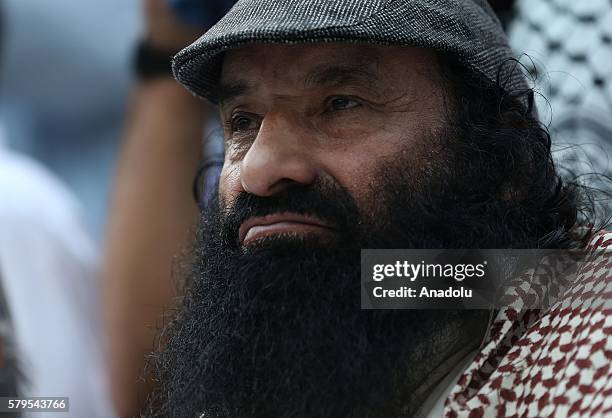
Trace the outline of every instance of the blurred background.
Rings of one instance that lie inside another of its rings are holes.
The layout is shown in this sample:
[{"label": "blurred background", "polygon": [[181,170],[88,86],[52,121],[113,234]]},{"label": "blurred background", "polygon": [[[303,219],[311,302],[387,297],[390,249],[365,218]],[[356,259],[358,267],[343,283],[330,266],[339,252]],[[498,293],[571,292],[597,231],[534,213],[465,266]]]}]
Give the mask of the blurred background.
[{"label": "blurred background", "polygon": [[130,86],[133,49],[142,27],[139,0],[4,0],[0,3],[4,17],[4,44],[1,65],[0,117],[4,126],[6,140],[13,149],[22,151],[41,161],[64,180],[82,202],[87,226],[97,238],[101,237],[114,164]]}]

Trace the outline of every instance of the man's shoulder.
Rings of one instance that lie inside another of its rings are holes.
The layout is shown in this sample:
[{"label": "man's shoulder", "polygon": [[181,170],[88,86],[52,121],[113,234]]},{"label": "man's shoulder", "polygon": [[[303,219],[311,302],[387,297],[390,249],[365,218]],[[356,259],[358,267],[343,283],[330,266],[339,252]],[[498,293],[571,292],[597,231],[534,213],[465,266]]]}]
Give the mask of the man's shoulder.
[{"label": "man's shoulder", "polygon": [[603,230],[596,233],[591,237],[590,241],[587,246],[587,249],[594,251],[603,249],[608,250],[612,250],[612,231],[607,230]]},{"label": "man's shoulder", "polygon": [[469,416],[465,412],[479,412],[496,411],[497,416],[563,416],[590,417],[603,415],[605,401],[610,395],[609,383],[612,379],[612,338],[612,310],[610,303],[612,292],[612,232],[603,230],[593,235],[587,246],[587,260],[579,270],[572,284],[552,307],[544,312],[529,310],[511,320],[505,315],[493,325],[495,335],[483,348],[461,378],[448,400],[446,408],[447,416]]}]

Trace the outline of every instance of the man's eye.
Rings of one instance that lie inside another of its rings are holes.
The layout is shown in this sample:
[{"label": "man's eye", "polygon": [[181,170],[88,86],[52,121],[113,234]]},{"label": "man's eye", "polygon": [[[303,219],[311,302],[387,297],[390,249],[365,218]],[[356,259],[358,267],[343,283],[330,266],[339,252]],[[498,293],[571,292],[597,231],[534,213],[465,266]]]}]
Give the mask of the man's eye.
[{"label": "man's eye", "polygon": [[231,123],[232,132],[245,132],[253,130],[258,128],[258,122],[252,118],[243,115],[239,115],[232,118]]},{"label": "man's eye", "polygon": [[361,104],[355,100],[348,97],[340,96],[332,97],[329,101],[329,109],[334,111],[351,109],[352,108],[357,107]]}]

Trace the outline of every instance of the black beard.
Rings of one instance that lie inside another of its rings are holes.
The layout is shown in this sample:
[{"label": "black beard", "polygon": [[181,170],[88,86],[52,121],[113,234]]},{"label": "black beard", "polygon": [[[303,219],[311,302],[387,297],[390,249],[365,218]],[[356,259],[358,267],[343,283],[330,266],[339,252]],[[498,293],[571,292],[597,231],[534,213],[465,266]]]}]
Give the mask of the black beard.
[{"label": "black beard", "polygon": [[200,258],[194,269],[175,332],[163,356],[165,402],[161,415],[176,417],[304,417],[360,417],[399,416],[411,400],[410,396],[428,372],[444,359],[434,358],[433,352],[456,344],[461,330],[474,326],[474,315],[453,311],[364,311],[360,309],[359,262],[359,246],[323,244],[312,240],[287,238],[262,242],[247,252],[230,249],[226,242],[209,238],[223,236],[213,223],[206,222],[201,235],[208,237],[199,248]]},{"label": "black beard", "polygon": [[[331,181],[290,189],[269,198],[240,194],[232,208],[220,208],[216,201],[203,213],[195,255],[196,260],[186,282],[186,292],[177,317],[167,331],[167,348],[155,360],[161,387],[152,398],[149,413],[153,416],[190,417],[393,417],[412,413],[422,400],[412,395],[436,367],[460,348],[475,347],[484,330],[489,312],[477,311],[361,311],[360,306],[360,248],[500,248],[523,245],[528,234],[511,227],[522,223],[520,217],[513,218],[508,203],[496,196],[500,189],[484,190],[475,188],[480,174],[447,159],[428,155],[429,149],[424,145],[419,155],[430,163],[416,171],[410,161],[384,161],[372,194],[378,199],[369,210],[361,210],[348,192]],[[331,241],[284,236],[263,240],[243,250],[237,240],[239,225],[248,217],[286,211],[314,215],[336,226],[337,236]],[[458,155],[450,146],[458,141],[443,141],[447,155]]]}]

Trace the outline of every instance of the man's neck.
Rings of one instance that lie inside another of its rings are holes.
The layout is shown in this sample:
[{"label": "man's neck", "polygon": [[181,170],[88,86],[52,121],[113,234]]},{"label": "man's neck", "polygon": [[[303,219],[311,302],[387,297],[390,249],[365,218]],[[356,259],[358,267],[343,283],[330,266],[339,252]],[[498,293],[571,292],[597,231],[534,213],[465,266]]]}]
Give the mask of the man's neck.
[{"label": "man's neck", "polygon": [[457,382],[460,376],[472,360],[477,352],[477,348],[460,357],[457,361],[457,359],[463,352],[455,354],[437,368],[418,390],[419,394],[422,398],[420,405],[414,416],[418,418],[436,417],[443,416],[443,405],[452,388]]},{"label": "man's neck", "polygon": [[462,337],[451,342],[447,338],[442,338],[432,343],[427,347],[423,347],[430,355],[419,368],[410,365],[408,371],[409,375],[408,380],[412,380],[409,386],[417,389],[405,394],[406,401],[403,408],[404,416],[415,416],[417,411],[426,413],[428,411],[421,411],[422,406],[438,385],[452,372],[465,362],[467,357],[480,346],[488,323],[484,314],[469,327],[461,327]]}]

